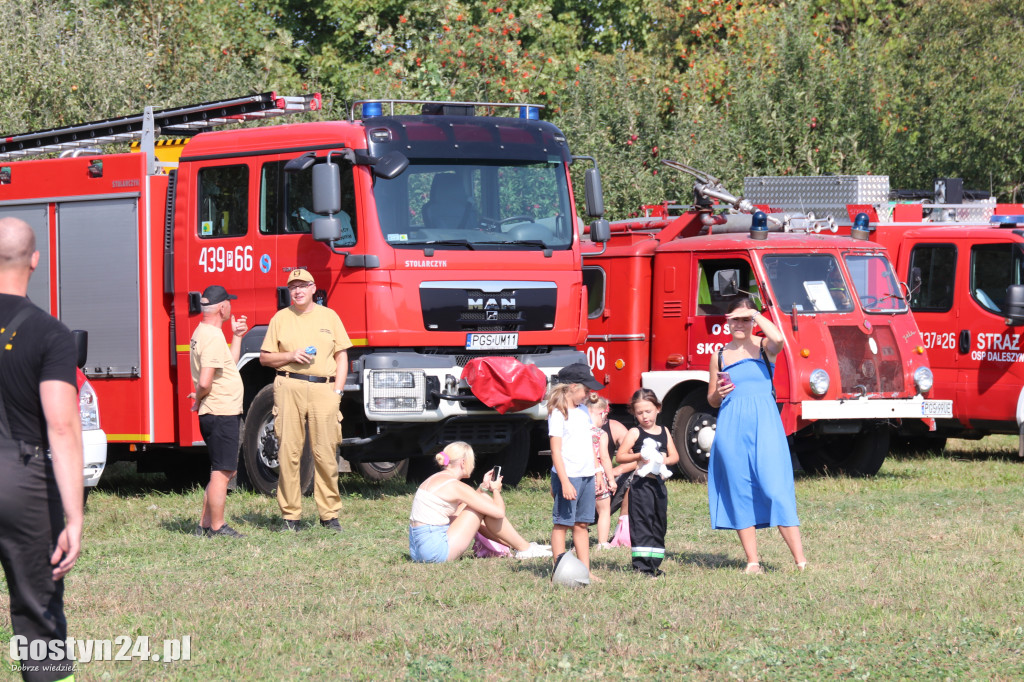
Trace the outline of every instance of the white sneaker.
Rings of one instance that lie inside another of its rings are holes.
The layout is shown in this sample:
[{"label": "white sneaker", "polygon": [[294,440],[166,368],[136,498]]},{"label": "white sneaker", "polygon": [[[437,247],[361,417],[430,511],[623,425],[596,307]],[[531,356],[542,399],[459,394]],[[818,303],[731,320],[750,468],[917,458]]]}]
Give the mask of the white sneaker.
[{"label": "white sneaker", "polygon": [[552,557],[552,551],[532,541],[527,549],[515,552],[515,557],[520,560],[536,558]]}]

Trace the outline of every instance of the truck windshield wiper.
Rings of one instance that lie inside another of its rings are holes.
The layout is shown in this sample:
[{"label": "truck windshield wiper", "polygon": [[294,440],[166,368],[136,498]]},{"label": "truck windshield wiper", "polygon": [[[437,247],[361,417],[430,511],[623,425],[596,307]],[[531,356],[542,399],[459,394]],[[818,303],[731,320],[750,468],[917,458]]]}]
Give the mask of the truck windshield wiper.
[{"label": "truck windshield wiper", "polygon": [[457,240],[434,240],[411,242],[405,243],[408,245],[429,247],[440,246],[451,246],[464,247],[470,250],[475,250],[476,247],[473,242],[462,239]]}]

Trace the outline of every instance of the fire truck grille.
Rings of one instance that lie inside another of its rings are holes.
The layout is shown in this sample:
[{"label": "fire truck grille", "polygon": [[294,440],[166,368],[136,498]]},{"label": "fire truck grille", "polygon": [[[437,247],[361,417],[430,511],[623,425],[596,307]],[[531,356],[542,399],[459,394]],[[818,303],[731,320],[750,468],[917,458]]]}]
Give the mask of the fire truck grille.
[{"label": "fire truck grille", "polygon": [[[832,338],[839,366],[842,393],[854,396],[882,393],[901,393],[904,389],[904,379],[898,345],[890,327],[886,326],[875,326],[870,336],[855,326],[830,327]],[[877,352],[872,352],[870,339],[875,341]]]},{"label": "fire truck grille", "polygon": [[419,294],[424,326],[428,331],[493,332],[549,331],[554,328],[558,293],[554,282],[520,281],[500,281],[486,282],[487,286],[473,286],[461,281],[432,281],[421,283]]},{"label": "fire truck grille", "polygon": [[441,438],[443,443],[449,443],[455,441],[462,441],[472,444],[477,454],[488,454],[499,451],[505,447],[510,441],[512,433],[512,425],[505,420],[484,421],[452,420],[444,425]]}]

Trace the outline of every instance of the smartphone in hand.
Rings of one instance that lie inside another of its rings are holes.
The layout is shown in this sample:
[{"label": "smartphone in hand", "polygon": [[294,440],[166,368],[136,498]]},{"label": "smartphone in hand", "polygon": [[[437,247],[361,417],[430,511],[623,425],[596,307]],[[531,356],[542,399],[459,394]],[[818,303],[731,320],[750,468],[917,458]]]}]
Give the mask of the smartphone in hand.
[{"label": "smartphone in hand", "polygon": [[731,379],[728,372],[719,372],[718,376],[722,384],[727,386],[732,384]]},{"label": "smartphone in hand", "polygon": [[491,481],[497,481],[501,475],[501,466],[494,466],[491,471]]}]

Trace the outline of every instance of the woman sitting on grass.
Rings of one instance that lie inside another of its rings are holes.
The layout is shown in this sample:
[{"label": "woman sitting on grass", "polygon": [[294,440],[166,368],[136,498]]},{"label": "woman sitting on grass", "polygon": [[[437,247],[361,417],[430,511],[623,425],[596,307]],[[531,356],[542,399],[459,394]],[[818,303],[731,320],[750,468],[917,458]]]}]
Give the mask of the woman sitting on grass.
[{"label": "woman sitting on grass", "polygon": [[[469,478],[473,470],[475,459],[473,448],[465,442],[457,441],[450,444],[435,456],[435,460],[442,469],[422,483],[414,496],[410,518],[409,540],[410,556],[414,562],[439,563],[456,559],[468,548],[478,532],[486,538],[515,550],[514,555],[519,559],[551,557],[550,547],[525,541],[505,517],[505,504],[501,494],[501,477],[492,481],[490,470],[485,474],[479,492],[460,480]],[[481,491],[491,491],[491,497],[486,495]]]}]

